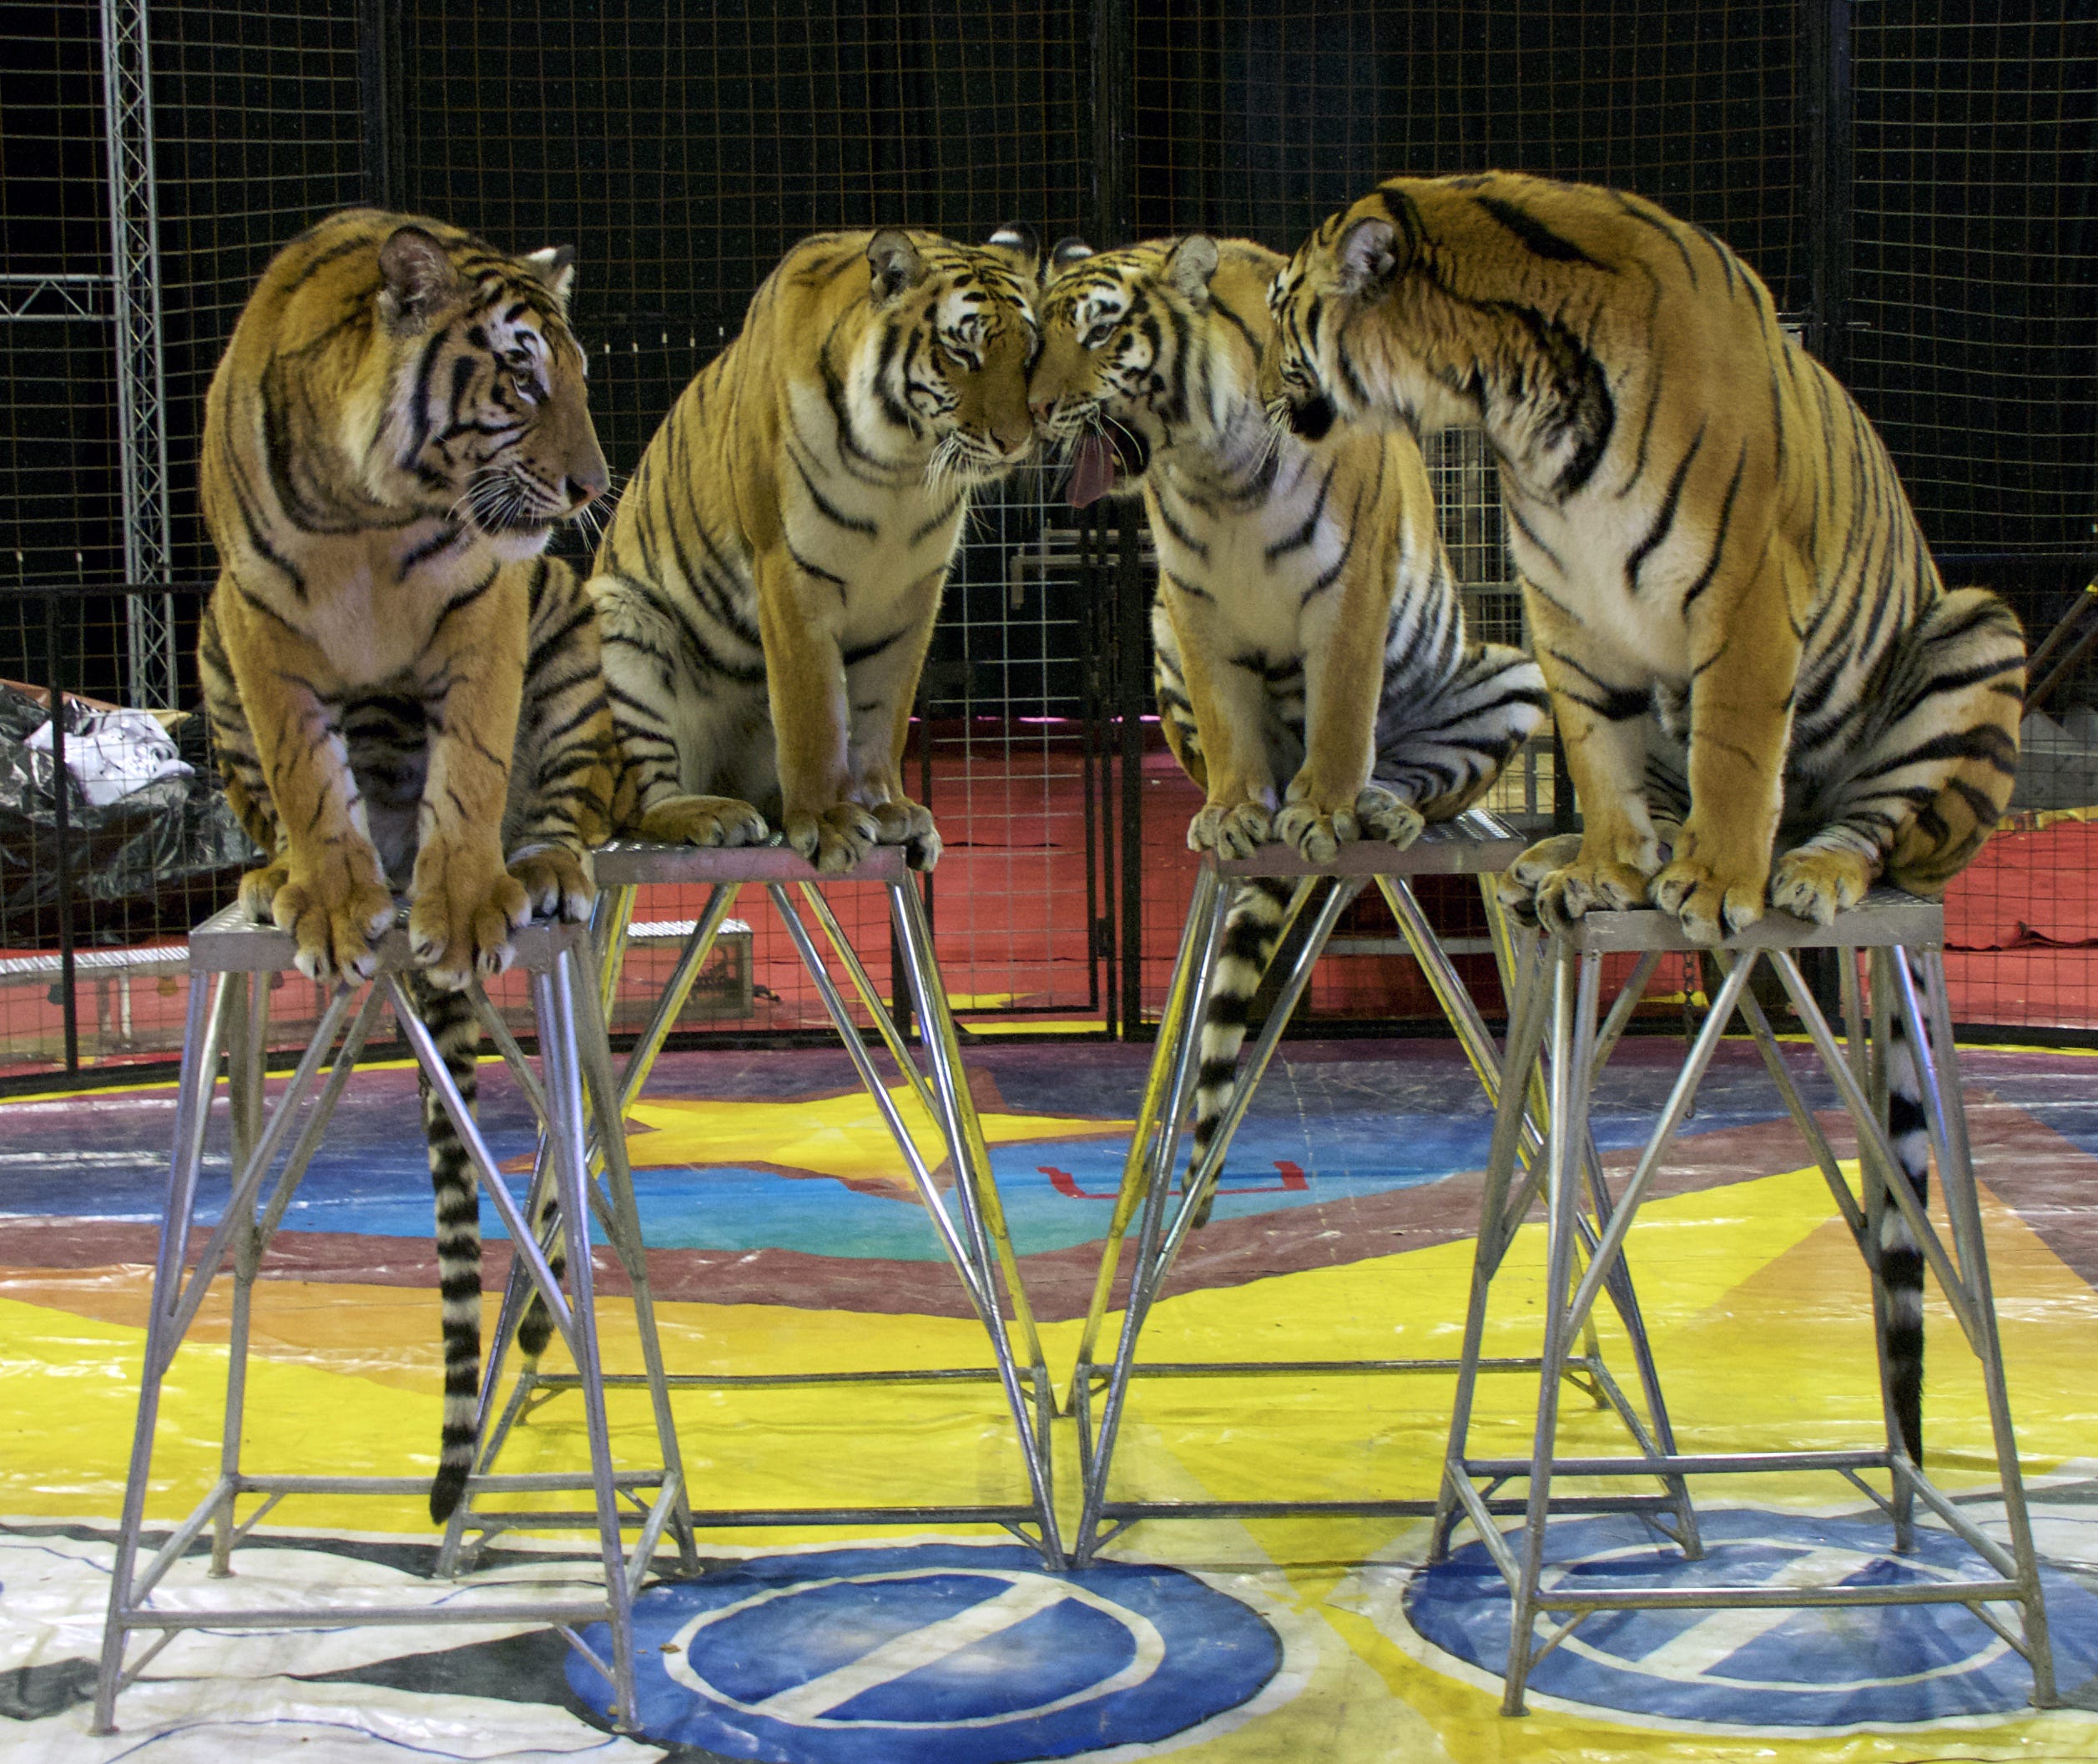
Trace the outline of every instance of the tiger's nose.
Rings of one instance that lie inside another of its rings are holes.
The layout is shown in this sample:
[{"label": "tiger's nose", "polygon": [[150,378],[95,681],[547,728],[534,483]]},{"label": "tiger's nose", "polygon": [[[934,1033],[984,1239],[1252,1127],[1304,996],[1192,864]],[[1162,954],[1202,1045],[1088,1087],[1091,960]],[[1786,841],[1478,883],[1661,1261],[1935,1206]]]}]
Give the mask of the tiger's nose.
[{"label": "tiger's nose", "polygon": [[1057,401],[1052,397],[1030,400],[1028,407],[1031,419],[1036,426],[1046,425],[1053,413]]},{"label": "tiger's nose", "polygon": [[992,435],[1005,454],[1016,458],[1024,454],[1032,444],[1034,435],[1032,423],[1021,424],[1007,422],[992,425]]},{"label": "tiger's nose", "polygon": [[602,496],[608,486],[608,468],[601,454],[571,471],[566,480],[566,486],[572,503],[577,508]]}]

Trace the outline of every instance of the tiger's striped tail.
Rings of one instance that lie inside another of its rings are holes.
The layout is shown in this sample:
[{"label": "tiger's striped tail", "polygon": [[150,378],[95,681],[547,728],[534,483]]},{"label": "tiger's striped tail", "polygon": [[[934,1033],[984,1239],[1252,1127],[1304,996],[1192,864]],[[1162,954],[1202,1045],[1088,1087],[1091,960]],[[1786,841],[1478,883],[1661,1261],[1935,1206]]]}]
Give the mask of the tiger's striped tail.
[{"label": "tiger's striped tail", "polygon": [[[1880,1223],[1879,1252],[1881,1278],[1887,1293],[1886,1352],[1895,1424],[1910,1460],[1920,1467],[1923,1459],[1922,1410],[1925,1257],[1907,1221],[1889,1198]],[[1921,1207],[1928,1206],[1930,1145],[1918,1063],[1902,1017],[1897,1011],[1889,1026],[1887,1134],[1899,1172]],[[1919,1000],[1926,998],[1924,975],[1911,962],[1910,971]]]},{"label": "tiger's striped tail", "polygon": [[[1290,883],[1275,879],[1253,879],[1239,883],[1228,911],[1213,986],[1200,1031],[1190,1174],[1199,1169],[1217,1136],[1232,1094],[1252,1001],[1274,953],[1293,891]],[[1208,1222],[1216,1192],[1213,1179],[1200,1199],[1192,1222],[1198,1227]]]},{"label": "tiger's striped tail", "polygon": [[[432,1520],[442,1525],[459,1504],[475,1459],[482,1357],[482,1281],[477,1177],[457,1133],[426,1076],[418,1073],[434,1203],[445,1378],[439,1465],[428,1501]],[[408,975],[410,999],[430,1033],[465,1106],[472,1110],[477,1100],[480,1027],[465,992],[439,990],[419,972]]]},{"label": "tiger's striped tail", "polygon": [[[552,1316],[538,1291],[533,1291],[517,1326],[517,1340],[519,1350],[530,1368],[535,1367],[552,1338],[553,1326]],[[552,1230],[559,1213],[559,1201],[550,1187],[532,1222],[537,1238],[545,1247],[545,1257],[550,1272],[557,1282],[565,1275],[564,1236]]]}]

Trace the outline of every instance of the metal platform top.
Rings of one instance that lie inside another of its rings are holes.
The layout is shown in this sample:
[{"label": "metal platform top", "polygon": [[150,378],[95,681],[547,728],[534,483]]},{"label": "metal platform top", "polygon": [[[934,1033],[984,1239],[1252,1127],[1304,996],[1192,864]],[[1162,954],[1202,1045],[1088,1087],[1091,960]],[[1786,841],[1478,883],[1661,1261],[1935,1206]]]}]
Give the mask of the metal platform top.
[{"label": "metal platform top", "polygon": [[[1900,947],[1924,949],[1942,947],[1944,939],[1943,906],[1884,885],[1874,889],[1857,908],[1839,915],[1832,925],[1822,927],[1772,906],[1754,926],[1725,940],[1725,950]],[[1677,916],[1654,909],[1591,912],[1563,935],[1564,946],[1585,953],[1689,952],[1702,948],[1685,936]]]},{"label": "metal platform top", "polygon": [[[224,908],[196,926],[190,934],[187,965],[190,974],[289,971],[294,968],[296,946],[292,936],[272,925],[255,924],[239,905]],[[551,969],[558,954],[587,942],[588,929],[583,925],[537,920],[513,935],[514,966],[531,972]],[[378,972],[407,972],[417,968],[409,954],[404,905],[396,910],[396,924],[377,941]]]},{"label": "metal platform top", "polygon": [[1222,878],[1410,876],[1432,874],[1496,874],[1506,869],[1531,843],[1491,814],[1475,809],[1449,822],[1427,825],[1412,845],[1397,849],[1378,840],[1364,840],[1344,844],[1332,859],[1318,864],[1304,859],[1290,845],[1277,843],[1263,846],[1248,859],[1233,861],[1205,853],[1201,862]]},{"label": "metal platform top", "polygon": [[895,885],[909,874],[905,847],[886,845],[873,847],[857,865],[845,871],[822,872],[788,846],[774,845],[723,849],[665,844],[621,839],[598,847],[592,857],[595,877],[601,888],[653,883],[741,884],[865,882]]}]

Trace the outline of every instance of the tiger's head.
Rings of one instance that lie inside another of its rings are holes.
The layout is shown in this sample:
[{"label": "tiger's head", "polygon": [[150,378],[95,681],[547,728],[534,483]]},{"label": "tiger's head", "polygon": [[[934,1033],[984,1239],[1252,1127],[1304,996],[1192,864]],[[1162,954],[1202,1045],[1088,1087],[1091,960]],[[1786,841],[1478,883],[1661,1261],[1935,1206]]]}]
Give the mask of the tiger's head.
[{"label": "tiger's head", "polygon": [[870,365],[872,391],[890,421],[932,445],[925,468],[927,480],[965,484],[994,481],[1019,465],[1033,448],[1034,431],[1026,402],[1026,375],[1040,341],[1031,295],[1039,249],[1033,233],[1017,223],[1006,223],[981,247],[966,246],[934,235],[890,228],[874,234],[865,246],[876,339]]},{"label": "tiger's head", "polygon": [[1275,276],[1268,293],[1268,309],[1278,334],[1262,375],[1260,396],[1273,420],[1308,441],[1321,440],[1339,420],[1423,431],[1477,419],[1477,410],[1399,339],[1395,327],[1378,310],[1414,262],[1418,239],[1417,216],[1407,199],[1386,187],[1325,219]]},{"label": "tiger's head", "polygon": [[1253,396],[1266,326],[1253,300],[1218,285],[1220,261],[1254,290],[1264,285],[1276,260],[1257,247],[1191,234],[1096,254],[1082,241],[1069,238],[1055,247],[1045,272],[1042,353],[1030,381],[1030,404],[1044,438],[1068,448],[1072,463],[1064,492],[1074,507],[1138,486],[1160,452],[1187,436],[1212,441],[1236,406]]},{"label": "tiger's head", "polygon": [[371,330],[367,358],[343,403],[341,441],[368,496],[384,507],[446,517],[482,537],[499,557],[515,562],[543,550],[555,524],[575,517],[608,489],[608,472],[586,404],[587,356],[568,328],[566,309],[573,277],[572,254],[564,246],[513,258],[499,254],[470,235],[434,223],[406,220],[382,234],[370,259],[375,279],[360,285]]}]

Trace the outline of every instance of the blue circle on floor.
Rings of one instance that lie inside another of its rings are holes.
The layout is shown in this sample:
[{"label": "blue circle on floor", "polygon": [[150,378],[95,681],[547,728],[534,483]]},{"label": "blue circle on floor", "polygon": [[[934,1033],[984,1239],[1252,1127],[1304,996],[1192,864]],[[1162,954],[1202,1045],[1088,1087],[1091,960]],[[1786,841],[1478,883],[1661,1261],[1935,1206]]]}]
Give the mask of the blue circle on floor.
[{"label": "blue circle on floor", "polygon": [[[2029,1704],[2033,1679],[2025,1659],[1960,1603],[1875,1606],[1596,1610],[1532,1669],[1528,1683],[1538,1694],[1593,1706],[1679,1721],[1754,1727],[1834,1728],[2014,1712]],[[1802,1585],[1875,1587],[1993,1577],[1995,1571],[1953,1535],[1919,1527],[1912,1554],[1894,1555],[1890,1525],[1746,1509],[1699,1514],[1705,1555],[1694,1562],[1633,1519],[1614,1517],[1554,1522],[1548,1530],[1546,1585],[1553,1590]],[[1457,1659],[1499,1676],[1505,1670],[1512,1620],[1506,1582],[1476,1540],[1412,1578],[1403,1597],[1406,1617],[1421,1636]],[[2098,1666],[2098,1597],[2063,1575],[2042,1574],[2058,1681],[2074,1685]],[[2015,1604],[1991,1603],[1990,1613],[2017,1632],[2023,1617]],[[1561,1615],[1548,1612],[1541,1631],[1548,1635]]]},{"label": "blue circle on floor", "polygon": [[[1258,1612],[1183,1570],[1110,1562],[1074,1573],[1052,1573],[1025,1547],[921,1545],[855,1548],[754,1559],[693,1580],[658,1584],[634,1603],[638,1727],[648,1739],[780,1764],[1006,1764],[1158,1741],[1245,1703],[1273,1678],[1283,1662],[1280,1638]],[[580,1656],[569,1657],[569,1685],[599,1715],[608,1715],[610,1686]],[[609,1635],[599,1624],[585,1638],[603,1655]]]}]

